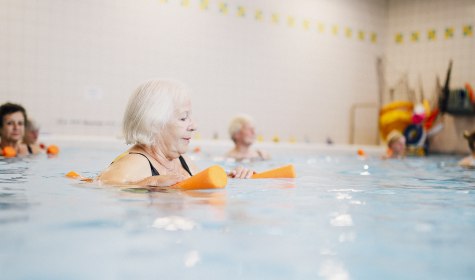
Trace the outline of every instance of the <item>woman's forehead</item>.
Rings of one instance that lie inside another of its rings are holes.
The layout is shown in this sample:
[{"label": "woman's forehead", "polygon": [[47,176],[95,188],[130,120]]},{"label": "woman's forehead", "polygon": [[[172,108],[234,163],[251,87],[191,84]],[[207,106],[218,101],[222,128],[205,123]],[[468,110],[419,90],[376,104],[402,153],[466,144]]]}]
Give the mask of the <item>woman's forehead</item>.
[{"label": "woman's forehead", "polygon": [[178,112],[192,111],[191,110],[191,101],[188,99],[184,101],[176,108]]},{"label": "woman's forehead", "polygon": [[4,119],[14,119],[18,120],[19,119],[24,120],[24,116],[22,112],[18,111],[17,112],[11,113],[4,116]]}]

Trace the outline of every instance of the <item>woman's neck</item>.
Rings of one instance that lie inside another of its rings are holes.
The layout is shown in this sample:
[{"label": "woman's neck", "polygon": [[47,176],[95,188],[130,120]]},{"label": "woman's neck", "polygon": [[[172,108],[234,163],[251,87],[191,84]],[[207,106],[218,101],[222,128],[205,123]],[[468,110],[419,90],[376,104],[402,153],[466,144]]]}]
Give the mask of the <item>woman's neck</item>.
[{"label": "woman's neck", "polygon": [[251,145],[237,144],[236,144],[234,149],[236,153],[241,155],[245,155],[251,152]]},{"label": "woman's neck", "polygon": [[18,149],[22,143],[20,140],[13,140],[1,139],[0,144],[0,145],[2,148],[8,146],[10,146],[16,149]]},{"label": "woman's neck", "polygon": [[154,146],[147,146],[141,145],[140,148],[145,152],[148,154],[160,164],[164,166],[167,166],[171,164],[177,157],[173,157],[169,155],[166,154],[163,150],[158,147]]}]

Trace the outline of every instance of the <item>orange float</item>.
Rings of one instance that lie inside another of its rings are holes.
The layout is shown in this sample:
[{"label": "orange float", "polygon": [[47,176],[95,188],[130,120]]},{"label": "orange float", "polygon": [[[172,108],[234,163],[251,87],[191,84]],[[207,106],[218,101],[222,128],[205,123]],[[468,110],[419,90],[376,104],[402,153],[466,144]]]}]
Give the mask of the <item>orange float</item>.
[{"label": "orange float", "polygon": [[17,156],[17,153],[15,149],[14,148],[10,146],[7,146],[3,148],[2,151],[3,156],[7,158],[12,158]]},{"label": "orange float", "polygon": [[227,183],[227,175],[224,169],[218,165],[214,165],[181,182],[178,183],[173,186],[174,188],[178,188],[182,190],[192,190],[205,189],[224,188]]},{"label": "orange float", "polygon": [[252,179],[274,178],[296,178],[296,174],[294,166],[291,164],[284,166],[266,171],[252,175]]},{"label": "orange float", "polygon": [[47,154],[51,155],[55,155],[59,154],[59,147],[55,145],[51,145],[49,146],[48,146],[47,150]]}]

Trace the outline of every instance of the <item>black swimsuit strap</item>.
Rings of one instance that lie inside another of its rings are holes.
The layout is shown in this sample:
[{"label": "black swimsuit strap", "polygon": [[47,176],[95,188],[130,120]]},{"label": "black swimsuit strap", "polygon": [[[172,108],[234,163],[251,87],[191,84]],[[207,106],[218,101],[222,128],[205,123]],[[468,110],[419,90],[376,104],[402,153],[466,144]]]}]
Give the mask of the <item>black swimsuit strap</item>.
[{"label": "black swimsuit strap", "polygon": [[30,145],[27,145],[27,147],[29,154],[33,154],[33,153],[32,149]]},{"label": "black swimsuit strap", "polygon": [[129,152],[129,154],[138,154],[143,156],[148,160],[151,170],[152,176],[157,176],[161,175],[159,173],[154,167],[151,162],[148,158],[148,157],[141,153]]},{"label": "black swimsuit strap", "polygon": [[[148,158],[148,157],[141,153],[129,152],[129,154],[138,154],[143,156],[148,160],[151,170],[152,176],[157,176],[161,175],[159,173],[154,167],[151,162]],[[191,176],[193,176],[185,160],[181,155],[179,158],[179,159],[182,166],[190,175]]]},{"label": "black swimsuit strap", "polygon": [[186,162],[182,156],[180,156],[179,159],[183,168],[191,175],[189,176],[193,176]]}]

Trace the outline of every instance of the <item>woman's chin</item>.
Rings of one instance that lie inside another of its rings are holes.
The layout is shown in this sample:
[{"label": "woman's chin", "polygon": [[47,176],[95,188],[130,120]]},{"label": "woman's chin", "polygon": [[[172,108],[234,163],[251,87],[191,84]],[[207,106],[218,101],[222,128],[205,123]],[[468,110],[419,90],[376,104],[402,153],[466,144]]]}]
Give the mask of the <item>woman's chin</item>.
[{"label": "woman's chin", "polygon": [[184,145],[180,147],[176,150],[178,150],[179,154],[185,154],[189,149],[188,150],[189,145]]}]

